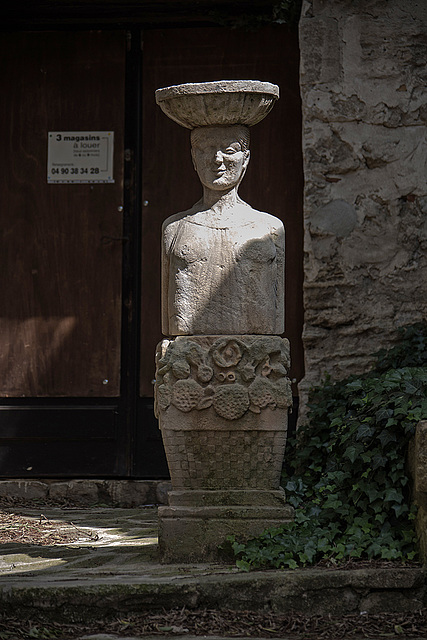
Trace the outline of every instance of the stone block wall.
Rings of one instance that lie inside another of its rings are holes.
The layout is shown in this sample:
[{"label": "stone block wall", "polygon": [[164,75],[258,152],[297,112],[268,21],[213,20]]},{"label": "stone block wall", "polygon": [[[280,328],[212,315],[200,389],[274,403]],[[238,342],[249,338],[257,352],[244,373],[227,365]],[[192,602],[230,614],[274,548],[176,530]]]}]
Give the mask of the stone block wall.
[{"label": "stone block wall", "polygon": [[303,336],[307,373],[300,386],[303,407],[310,386],[318,383],[326,372],[337,378],[365,371],[372,362],[372,354],[395,341],[397,327],[426,319],[427,304],[427,3],[416,0],[304,0],[300,23],[301,79],[303,118],[305,259],[304,292],[305,320]]},{"label": "stone block wall", "polygon": [[56,506],[91,507],[101,506],[106,507],[133,508],[145,505],[168,504],[167,494],[171,487],[169,481],[143,480],[102,480],[98,479],[46,480],[30,479],[32,480],[11,479],[7,480],[0,480],[0,504],[20,504],[37,506],[41,503]]}]

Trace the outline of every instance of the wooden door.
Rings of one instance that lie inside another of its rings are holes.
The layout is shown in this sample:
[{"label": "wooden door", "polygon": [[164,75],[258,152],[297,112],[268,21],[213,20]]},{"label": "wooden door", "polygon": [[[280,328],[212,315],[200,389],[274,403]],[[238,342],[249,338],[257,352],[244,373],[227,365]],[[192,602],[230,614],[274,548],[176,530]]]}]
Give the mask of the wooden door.
[{"label": "wooden door", "polygon": [[[123,223],[124,88],[126,40],[124,31],[64,31],[2,34],[0,41],[0,91],[1,164],[0,179],[1,216],[0,289],[0,475],[98,475],[125,472],[119,448],[124,445],[117,420],[120,389]],[[47,184],[48,132],[93,132],[114,131],[113,183],[90,183]]]},{"label": "wooden door", "polygon": [[[250,165],[240,191],[250,204],[284,219],[287,235],[286,292],[286,335],[291,339],[293,363],[292,376],[299,380],[303,369],[301,339],[302,317],[302,167],[297,37],[284,27],[266,28],[254,33],[217,28],[152,29],[143,32],[143,50],[140,44],[140,29],[134,26],[131,31],[64,31],[3,34],[0,40],[1,217],[0,290],[2,309],[0,315],[0,477],[167,477],[167,469],[153,407],[154,352],[160,338],[160,232],[162,221],[172,213],[187,208],[200,197],[200,185],[190,160],[189,132],[169,120],[155,104],[154,90],[171,84],[226,79],[258,79],[279,84],[282,97],[266,120],[253,128]],[[114,184],[47,184],[47,133],[54,131],[114,131]]]}]

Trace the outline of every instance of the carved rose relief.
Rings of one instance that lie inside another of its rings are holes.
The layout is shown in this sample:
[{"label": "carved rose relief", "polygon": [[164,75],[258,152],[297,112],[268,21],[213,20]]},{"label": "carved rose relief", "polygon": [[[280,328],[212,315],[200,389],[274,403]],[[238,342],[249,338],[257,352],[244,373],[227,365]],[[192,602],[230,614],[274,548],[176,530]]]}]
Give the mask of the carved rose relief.
[{"label": "carved rose relief", "polygon": [[171,404],[183,412],[206,409],[212,407],[218,415],[228,420],[240,419],[248,410],[258,414],[264,409],[286,408],[292,405],[290,382],[286,375],[289,365],[289,344],[287,340],[274,336],[223,337],[216,340],[197,342],[197,338],[183,336],[171,341],[163,341],[158,352],[155,391],[156,416],[161,411],[166,411]]},{"label": "carved rose relief", "polygon": [[220,367],[227,367],[236,366],[242,358],[242,352],[239,344],[236,339],[227,339],[221,341],[218,346],[212,350],[212,357],[215,363]]}]

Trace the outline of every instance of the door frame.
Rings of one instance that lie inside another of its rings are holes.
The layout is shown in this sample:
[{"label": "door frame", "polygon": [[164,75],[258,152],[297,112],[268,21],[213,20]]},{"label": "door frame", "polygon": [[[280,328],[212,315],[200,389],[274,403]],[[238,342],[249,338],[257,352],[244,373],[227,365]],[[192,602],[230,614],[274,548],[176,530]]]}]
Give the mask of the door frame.
[{"label": "door frame", "polygon": [[[127,454],[129,476],[148,479],[169,478],[169,473],[157,421],[154,416],[154,398],[141,397],[139,393],[140,380],[141,304],[142,216],[143,205],[142,164],[142,123],[143,111],[142,96],[143,30],[140,25],[127,30],[127,43],[125,93],[124,213],[123,230],[123,237],[129,239],[124,246],[122,271],[123,275],[122,295],[121,398],[123,405],[123,426],[129,435]],[[152,356],[154,373],[154,352]]]}]

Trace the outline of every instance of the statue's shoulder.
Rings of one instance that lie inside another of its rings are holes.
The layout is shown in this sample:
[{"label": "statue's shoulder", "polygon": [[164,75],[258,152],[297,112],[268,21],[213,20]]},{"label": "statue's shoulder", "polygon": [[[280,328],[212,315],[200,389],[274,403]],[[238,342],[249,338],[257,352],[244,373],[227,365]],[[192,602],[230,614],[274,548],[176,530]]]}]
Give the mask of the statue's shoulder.
[{"label": "statue's shoulder", "polygon": [[278,218],[270,213],[259,211],[249,206],[250,212],[246,210],[245,212],[248,220],[254,221],[256,223],[265,227],[270,227],[271,229],[275,229],[279,230],[284,228],[283,222]]},{"label": "statue's shoulder", "polygon": [[189,209],[181,212],[179,212],[174,214],[165,219],[162,225],[162,231],[165,231],[167,229],[178,226],[179,222],[190,216],[191,216],[200,211],[198,204],[198,202]]}]

